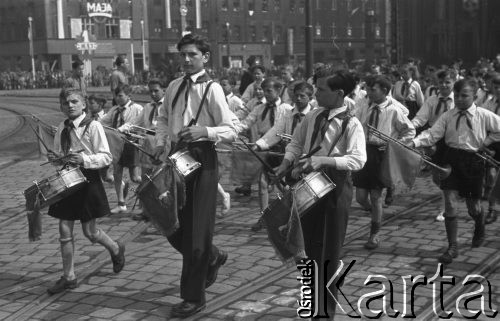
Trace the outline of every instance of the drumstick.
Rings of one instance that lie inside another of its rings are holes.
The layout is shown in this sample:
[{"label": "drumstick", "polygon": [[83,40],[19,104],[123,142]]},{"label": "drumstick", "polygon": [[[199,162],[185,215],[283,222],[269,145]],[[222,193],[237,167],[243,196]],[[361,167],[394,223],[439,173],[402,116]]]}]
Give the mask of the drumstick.
[{"label": "drumstick", "polygon": [[31,124],[31,123],[28,122],[28,124],[35,134],[44,147],[48,152],[53,152],[46,144],[43,140],[41,136],[39,134],[33,127]]},{"label": "drumstick", "polygon": [[[243,143],[256,158],[261,162],[265,169],[267,171],[271,173],[276,176],[275,171],[252,149],[242,138],[239,138]],[[284,181],[282,177],[277,180],[284,186],[287,186],[286,182]]]},{"label": "drumstick", "polygon": [[[313,149],[307,154],[303,155],[298,159],[301,160],[308,158],[312,156],[322,148],[319,146],[318,146]],[[297,164],[296,166],[292,166],[284,172],[281,176],[282,177],[284,177],[293,171],[293,169],[297,168],[298,166]]]},{"label": "drumstick", "polygon": [[62,156],[56,158],[51,161],[48,161],[41,164],[39,165],[41,166],[54,162],[61,160],[62,160],[71,156],[71,154],[77,154],[77,153],[84,152],[84,149],[80,149],[82,150],[78,150],[74,152],[73,152],[70,154]]},{"label": "drumstick", "polygon": [[156,160],[156,157],[145,150],[137,144],[129,140],[125,137],[121,135],[120,136],[121,138],[127,142],[131,144],[140,151],[142,152],[149,157],[154,160]]}]

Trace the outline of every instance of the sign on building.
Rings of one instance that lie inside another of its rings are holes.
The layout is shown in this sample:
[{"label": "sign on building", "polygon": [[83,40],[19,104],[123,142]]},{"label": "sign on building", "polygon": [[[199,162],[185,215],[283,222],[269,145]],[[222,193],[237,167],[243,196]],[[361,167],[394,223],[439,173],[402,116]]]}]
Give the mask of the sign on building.
[{"label": "sign on building", "polygon": [[103,2],[87,2],[87,7],[86,5],[88,16],[91,17],[102,17],[111,18],[112,16],[112,7],[110,3],[102,1]]}]

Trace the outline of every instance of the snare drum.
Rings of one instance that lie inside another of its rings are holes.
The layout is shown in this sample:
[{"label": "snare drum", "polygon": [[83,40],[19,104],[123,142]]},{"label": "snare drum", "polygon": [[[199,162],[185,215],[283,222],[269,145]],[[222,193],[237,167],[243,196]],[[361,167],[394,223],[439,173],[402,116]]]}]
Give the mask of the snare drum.
[{"label": "snare drum", "polygon": [[320,171],[318,172],[311,172],[304,178],[295,184],[292,188],[294,195],[297,208],[299,214],[302,215],[320,199],[327,194],[333,190],[336,186],[324,172]]},{"label": "snare drum", "polygon": [[201,164],[193,158],[188,149],[182,149],[170,156],[169,158],[173,163],[178,172],[184,177],[187,177],[201,167]]},{"label": "snare drum", "polygon": [[40,209],[49,206],[74,193],[82,188],[88,181],[79,168],[75,167],[76,168],[64,168],[53,175],[40,181],[33,181],[34,185],[31,186],[23,192],[26,199],[26,204],[27,210],[33,210],[38,197]]}]

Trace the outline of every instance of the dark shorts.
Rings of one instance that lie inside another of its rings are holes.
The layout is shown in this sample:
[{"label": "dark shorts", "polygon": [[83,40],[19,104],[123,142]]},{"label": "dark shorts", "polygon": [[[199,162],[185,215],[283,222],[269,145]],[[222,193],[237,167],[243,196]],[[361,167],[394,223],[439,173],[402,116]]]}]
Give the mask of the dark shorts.
[{"label": "dark shorts", "polygon": [[384,155],[384,151],[379,149],[379,146],[372,145],[366,144],[367,160],[364,166],[361,170],[352,173],[353,183],[355,187],[369,190],[378,189],[382,189],[387,186],[384,185],[379,178],[379,174],[381,169],[381,163]]},{"label": "dark shorts", "polygon": [[482,196],[482,191],[485,165],[484,161],[473,152],[447,147],[443,158],[443,162],[450,165],[452,169],[451,174],[445,179],[441,181],[440,188],[443,190],[458,190],[459,196],[474,199],[478,199]]},{"label": "dark shorts", "polygon": [[100,177],[99,170],[81,169],[83,175],[87,178],[88,182],[83,188],[49,207],[48,215],[58,219],[76,221],[74,220],[79,220],[82,222],[87,222],[93,219],[102,217],[110,213],[109,203]]},{"label": "dark shorts", "polygon": [[406,104],[405,105],[409,111],[408,119],[413,119],[418,111],[419,111],[419,107],[416,101],[414,101],[406,100],[404,104]]},{"label": "dark shorts", "polygon": [[139,166],[140,162],[139,161],[139,150],[129,143],[125,143],[121,157],[118,163],[120,166],[125,167],[131,168],[137,166]]}]

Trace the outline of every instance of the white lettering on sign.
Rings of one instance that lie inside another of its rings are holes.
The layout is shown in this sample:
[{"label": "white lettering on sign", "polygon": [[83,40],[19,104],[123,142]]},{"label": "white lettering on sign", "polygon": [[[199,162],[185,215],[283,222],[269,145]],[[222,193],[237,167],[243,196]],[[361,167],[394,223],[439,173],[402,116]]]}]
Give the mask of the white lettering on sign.
[{"label": "white lettering on sign", "polygon": [[93,51],[97,49],[97,43],[93,42],[80,42],[75,45],[77,50],[82,51]]},{"label": "white lettering on sign", "polygon": [[103,3],[99,2],[89,3],[88,1],[87,6],[87,10],[89,18],[90,17],[99,16],[111,18],[112,16],[112,8],[110,3]]}]

